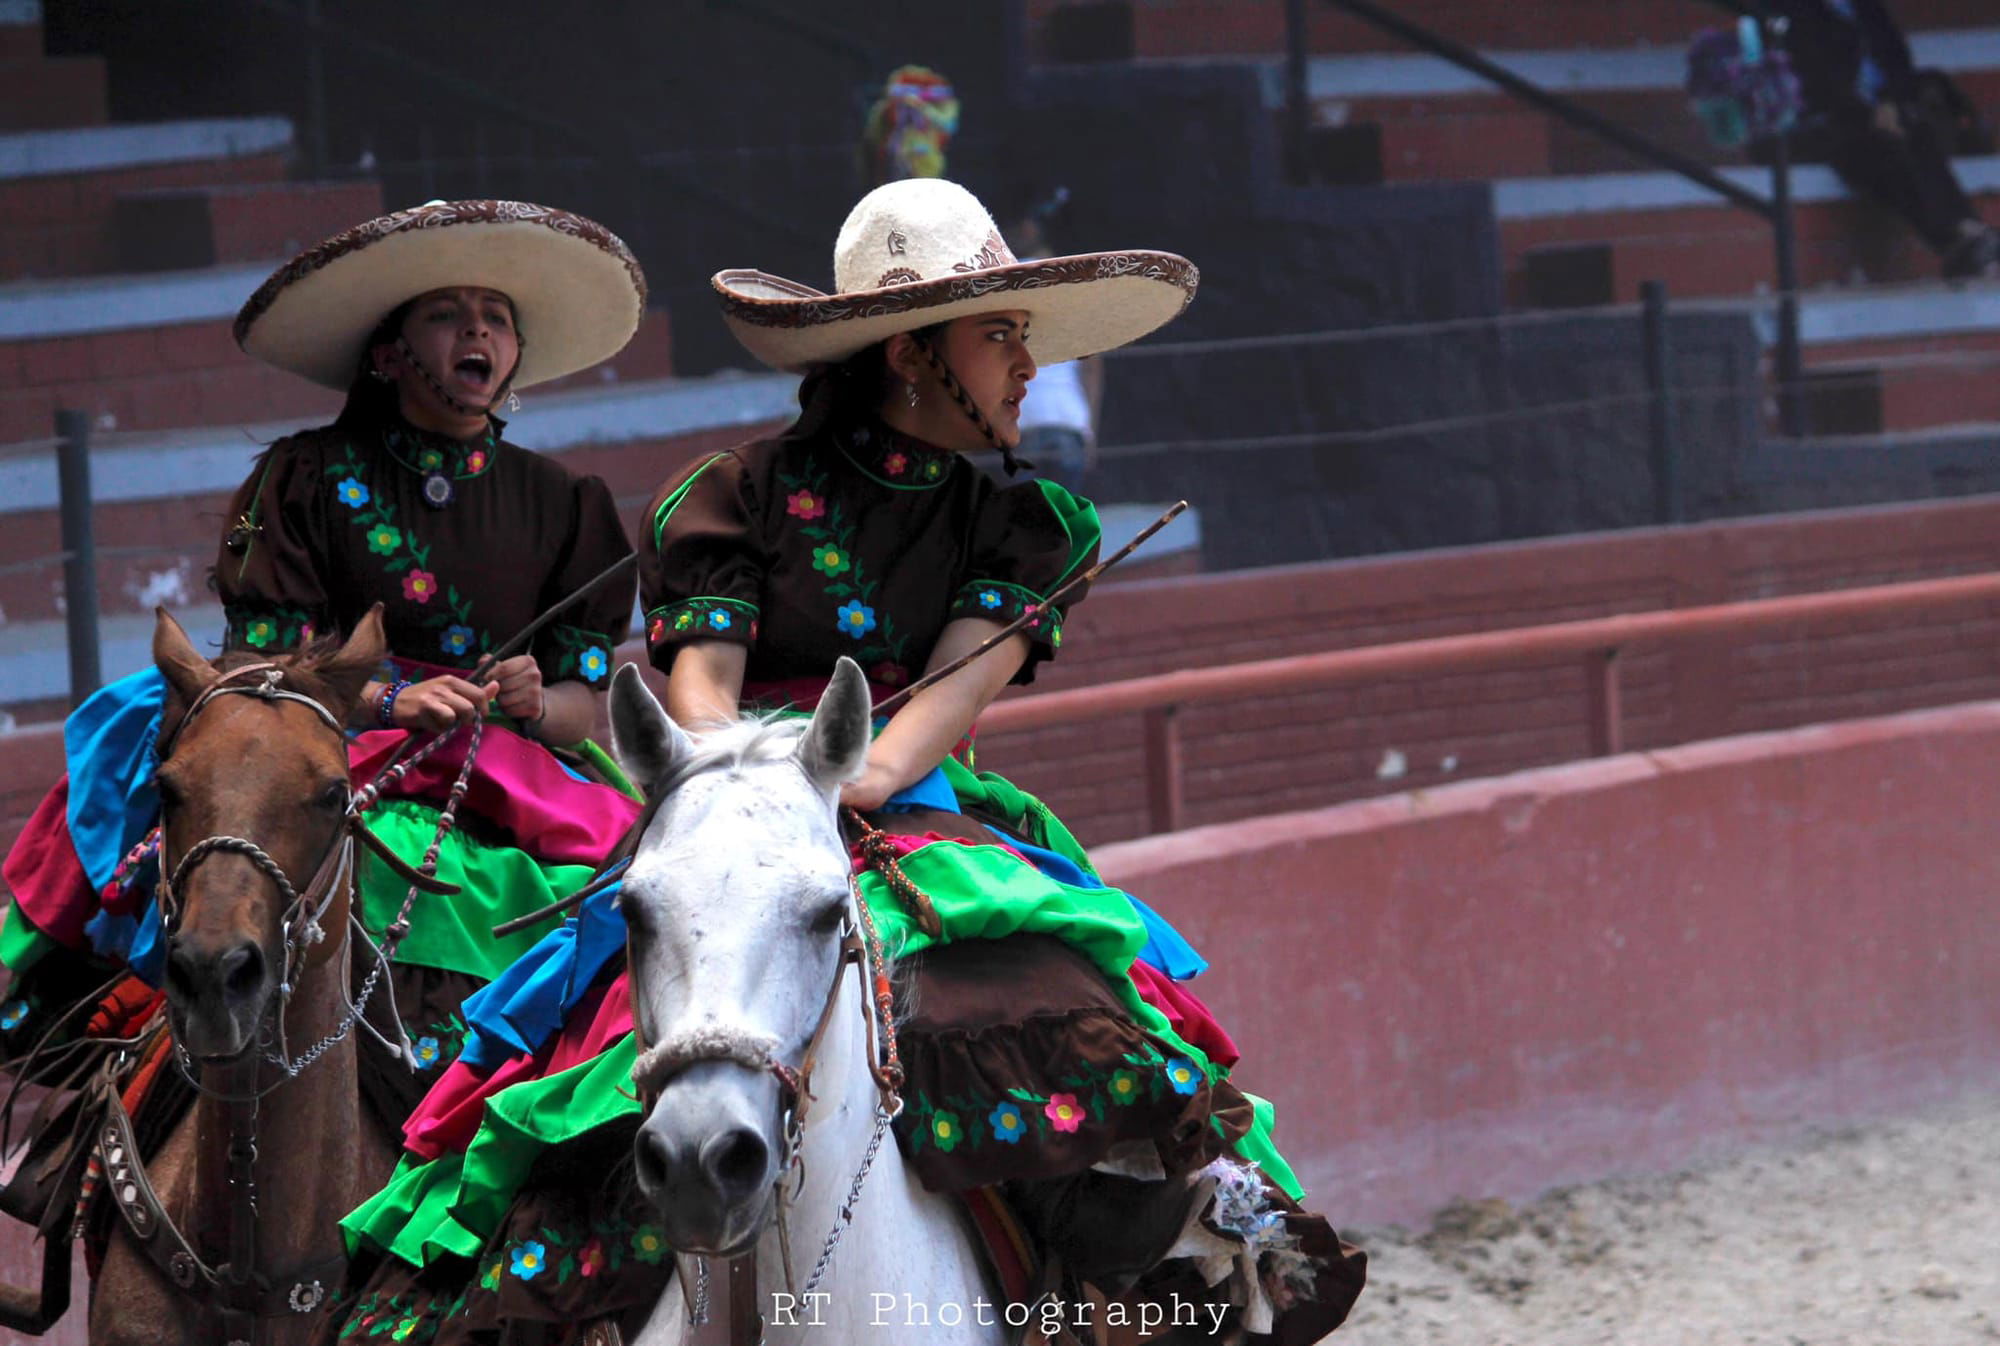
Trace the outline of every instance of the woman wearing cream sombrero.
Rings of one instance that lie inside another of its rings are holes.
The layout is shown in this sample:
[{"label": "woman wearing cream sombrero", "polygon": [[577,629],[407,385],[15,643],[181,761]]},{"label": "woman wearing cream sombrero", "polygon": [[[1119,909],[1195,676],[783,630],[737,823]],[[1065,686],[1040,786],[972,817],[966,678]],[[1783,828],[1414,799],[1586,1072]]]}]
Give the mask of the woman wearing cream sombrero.
[{"label": "woman wearing cream sombrero", "polygon": [[[355,713],[350,754],[356,780],[371,780],[412,731],[435,731],[491,713],[455,826],[442,839],[437,873],[463,890],[453,898],[419,893],[391,975],[395,1020],[371,1007],[371,1020],[407,1046],[408,1064],[366,1051],[361,1081],[375,1121],[391,1136],[461,1050],[464,997],[506,967],[534,939],[492,940],[494,924],[553,900],[587,878],[637,810],[627,795],[569,769],[547,747],[583,741],[631,612],[631,585],[611,583],[570,609],[477,686],[467,677],[484,655],[631,551],[606,484],[505,441],[498,412],[510,394],[610,358],[632,337],[644,310],[644,275],[621,241],[593,222],[562,211],[511,201],[435,202],[370,221],[327,240],[277,270],[242,308],[234,332],[249,355],[349,395],[336,422],[280,439],[259,457],[229,508],[213,574],[227,620],[225,650],[272,654],[347,632],[378,603],[390,655]],[[98,732],[71,736],[68,817],[120,821],[68,837],[95,890],[150,894],[153,872],[139,844],[151,825],[149,736],[157,731],[165,683],[151,668],[109,686],[79,712]],[[62,866],[35,864],[61,847],[28,845],[10,855],[7,875],[17,900],[4,950],[23,963],[129,954],[135,971],[158,980],[157,915],[138,897],[139,923],[90,920],[100,894],[62,881]],[[411,865],[430,847],[469,736],[460,733],[394,786],[367,815],[371,828]],[[375,942],[396,918],[408,886],[371,859],[358,870],[359,914]],[[84,930],[58,951],[52,932]]]},{"label": "woman wearing cream sombrero", "polygon": [[[881,696],[958,657],[1025,612],[1028,628],[894,712],[843,800],[895,840],[948,924],[922,964],[901,1051],[910,1075],[898,1131],[911,1166],[934,1191],[1007,1183],[1029,1224],[1074,1273],[1113,1293],[1210,1287],[1248,1331],[1309,1341],[1340,1322],[1360,1285],[1360,1257],[1295,1203],[1297,1188],[1252,1100],[1229,1084],[1230,1040],[1180,981],[1204,965],[1163,920],[1096,880],[1084,852],[1045,807],[995,775],[974,775],[958,754],[976,714],[1008,681],[1023,682],[1061,647],[1063,616],[1046,597],[1095,560],[1099,530],[1094,508],[1047,480],[1000,488],[958,458],[988,447],[1010,456],[1039,359],[1072,359],[1134,340],[1174,318],[1195,292],[1196,268],[1170,253],[1130,251],[1017,263],[976,198],[951,182],[909,179],[875,190],[851,212],[835,246],[835,294],[755,271],[724,271],[714,280],[730,330],[765,363],[804,374],[801,417],[783,434],[706,458],[663,487],[641,520],[641,588],[651,660],[669,676],[668,709],[686,727],[734,719],[741,707],[811,707],[841,655],[856,658]],[[464,1187],[485,1156],[507,1151],[512,1174],[561,1160],[572,1117],[637,1119],[638,1105],[618,1083],[570,1074],[539,1080],[495,1076],[475,1091],[512,1123],[471,1132],[434,1166],[461,1185],[452,1213],[533,1209],[533,1196]],[[566,984],[564,1027],[526,1046],[567,1062],[630,1021],[625,981],[598,999],[605,961],[558,937],[522,961],[542,968],[536,984]],[[424,1202],[434,1180],[406,1173],[402,1193],[348,1228],[385,1248],[454,1236]],[[1222,1233],[1236,1275],[1192,1276],[1166,1253],[1198,1222]],[[496,996],[481,1013],[553,1023],[531,994]],[[878,872],[862,867],[856,882],[873,909],[901,910]],[[412,1125],[449,1104],[464,1116],[466,1095],[426,1102]],[[1163,1180],[1145,1181],[1093,1170],[1104,1162]],[[507,1226],[475,1231],[498,1247]]]}]

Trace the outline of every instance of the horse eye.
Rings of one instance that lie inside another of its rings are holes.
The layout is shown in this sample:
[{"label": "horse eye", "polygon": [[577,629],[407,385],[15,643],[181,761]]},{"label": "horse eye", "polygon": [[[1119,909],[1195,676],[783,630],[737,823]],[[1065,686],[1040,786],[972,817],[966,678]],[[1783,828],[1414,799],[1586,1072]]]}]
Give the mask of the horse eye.
[{"label": "horse eye", "polygon": [[315,800],[316,806],[325,809],[345,809],[349,800],[349,788],[347,782],[335,780],[322,788]]},{"label": "horse eye", "polygon": [[839,897],[823,906],[814,913],[811,924],[812,930],[817,934],[830,934],[838,931],[848,914],[847,895],[843,892]]},{"label": "horse eye", "polygon": [[155,786],[164,807],[178,806],[183,800],[182,793],[177,783],[170,777],[163,775],[155,775]]}]

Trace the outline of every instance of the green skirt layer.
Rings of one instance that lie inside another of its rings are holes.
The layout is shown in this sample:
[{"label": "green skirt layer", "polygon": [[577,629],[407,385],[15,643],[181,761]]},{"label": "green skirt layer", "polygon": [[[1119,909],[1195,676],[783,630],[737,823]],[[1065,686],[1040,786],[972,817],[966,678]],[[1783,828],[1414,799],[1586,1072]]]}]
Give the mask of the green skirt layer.
[{"label": "green skirt layer", "polygon": [[[409,1156],[385,1188],[342,1222],[352,1251],[387,1253],[423,1267],[442,1255],[471,1257],[502,1228],[507,1212],[542,1153],[622,1118],[636,1120],[641,1108],[628,1093],[635,1052],[629,1035],[598,1057],[557,1074],[512,1085],[489,1099],[478,1131],[465,1152],[422,1163]],[[1163,1014],[1142,999],[1127,972],[1149,935],[1126,895],[1117,889],[1071,887],[1058,883],[1002,847],[939,841],[902,857],[903,872],[931,898],[948,942],[1035,933],[1057,936],[1084,954],[1107,978],[1134,1021],[1170,1052],[1193,1061],[1213,1080],[1227,1074],[1175,1031]],[[1030,841],[1073,859],[1086,874],[1094,874],[1081,848],[1044,805],[995,775],[976,775],[948,761],[946,771],[962,802],[1010,820]],[[871,870],[859,876],[859,888],[891,957],[914,954],[933,944],[878,875]],[[1272,1107],[1253,1095],[1255,1123],[1234,1147],[1296,1200],[1303,1195],[1296,1178],[1271,1141]]]},{"label": "green skirt layer", "polygon": [[[470,975],[489,982],[536,943],[545,931],[537,926],[498,940],[491,935],[495,925],[545,906],[580,888],[594,873],[588,865],[547,864],[510,845],[483,843],[456,827],[440,847],[436,877],[462,889],[450,897],[419,891],[411,912],[411,928],[396,952],[396,962]],[[401,799],[381,801],[367,816],[369,829],[412,866],[425,854],[435,838],[440,809],[424,803]],[[410,887],[372,852],[365,852],[358,872],[363,924],[377,941],[396,919]]]}]

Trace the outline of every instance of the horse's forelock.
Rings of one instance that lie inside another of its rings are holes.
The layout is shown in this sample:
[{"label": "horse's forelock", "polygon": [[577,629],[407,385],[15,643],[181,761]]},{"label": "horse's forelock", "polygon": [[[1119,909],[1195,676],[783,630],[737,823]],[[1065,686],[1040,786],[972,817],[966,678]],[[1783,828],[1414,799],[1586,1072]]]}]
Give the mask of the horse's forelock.
[{"label": "horse's forelock", "polygon": [[648,785],[648,797],[660,798],[670,794],[694,778],[710,772],[784,760],[794,754],[809,722],[802,718],[750,713],[729,725],[703,732],[695,741],[695,750],[677,762],[666,777]]}]

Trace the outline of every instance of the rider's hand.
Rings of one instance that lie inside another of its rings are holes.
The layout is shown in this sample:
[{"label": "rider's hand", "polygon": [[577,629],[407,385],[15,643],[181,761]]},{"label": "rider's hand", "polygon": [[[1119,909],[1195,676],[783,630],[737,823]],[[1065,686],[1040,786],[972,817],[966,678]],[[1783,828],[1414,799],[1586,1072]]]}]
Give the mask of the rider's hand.
[{"label": "rider's hand", "polygon": [[541,668],[532,655],[518,655],[502,661],[493,667],[490,675],[498,687],[497,699],[500,711],[525,723],[538,722],[544,714],[544,692]]},{"label": "rider's hand", "polygon": [[499,693],[499,684],[491,681],[483,687],[454,676],[444,675],[411,684],[399,693],[390,711],[395,727],[416,730],[442,731],[457,725],[471,722],[482,714],[487,701]]}]

